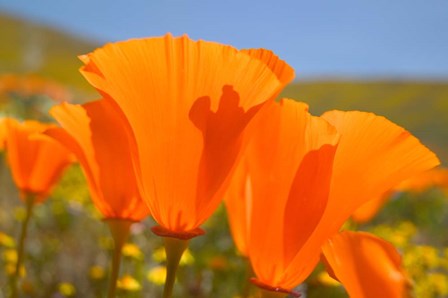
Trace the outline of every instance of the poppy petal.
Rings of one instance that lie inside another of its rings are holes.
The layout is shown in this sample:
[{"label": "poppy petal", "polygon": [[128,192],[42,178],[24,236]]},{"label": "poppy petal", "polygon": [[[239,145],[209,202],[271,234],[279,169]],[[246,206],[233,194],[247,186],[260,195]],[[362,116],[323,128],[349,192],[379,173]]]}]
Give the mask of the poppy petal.
[{"label": "poppy petal", "polygon": [[406,297],[408,281],[401,266],[401,257],[395,248],[389,243],[373,235],[362,232],[357,232],[345,231],[334,236],[326,242],[322,249],[324,262],[330,275],[341,282],[344,286],[350,297],[358,297],[362,298],[377,297]]},{"label": "poppy petal", "polygon": [[332,198],[327,209],[328,215],[331,220],[331,225],[335,232],[349,216],[353,212],[364,203],[372,198],[379,197],[398,183],[412,176],[437,166],[439,161],[433,152],[420,143],[418,139],[402,128],[383,117],[370,113],[354,111],[350,112],[332,111],[321,116],[335,126],[342,136],[335,159],[331,194]]},{"label": "poppy petal", "polygon": [[285,85],[289,83],[293,80],[295,75],[294,73],[294,69],[290,66],[284,61],[279,58],[275,53],[269,50],[263,49],[247,49],[241,51],[246,53],[252,57],[256,58],[264,62],[272,71],[276,75],[280,82],[281,82]]},{"label": "poppy petal", "polygon": [[49,131],[48,133],[59,140],[78,155],[92,190],[92,196],[96,205],[105,218],[116,218],[134,220],[140,220],[149,214],[146,206],[141,199],[138,190],[131,158],[128,137],[121,118],[116,115],[116,111],[105,99],[81,105],[64,104],[54,107],[51,111],[52,116],[59,121],[67,133]]},{"label": "poppy petal", "polygon": [[248,256],[247,245],[250,227],[251,209],[252,199],[253,201],[251,183],[249,176],[247,162],[243,159],[237,167],[232,176],[231,182],[225,193],[224,200],[226,206],[229,223],[232,236],[239,253],[246,257]]}]

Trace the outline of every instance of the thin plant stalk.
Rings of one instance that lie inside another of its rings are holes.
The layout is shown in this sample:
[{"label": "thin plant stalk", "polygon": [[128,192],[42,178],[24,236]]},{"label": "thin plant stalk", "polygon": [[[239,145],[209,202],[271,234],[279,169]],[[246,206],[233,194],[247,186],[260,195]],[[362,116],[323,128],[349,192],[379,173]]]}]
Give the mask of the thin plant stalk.
[{"label": "thin plant stalk", "polygon": [[164,287],[163,298],[171,298],[175,281],[176,276],[176,272],[181,258],[189,243],[189,240],[186,240],[168,237],[164,237],[164,241],[166,254],[167,265],[166,278]]},{"label": "thin plant stalk", "polygon": [[106,222],[108,223],[112,236],[114,243],[114,248],[112,257],[111,272],[108,291],[108,298],[116,298],[116,292],[117,280],[119,275],[121,260],[122,249],[129,236],[130,227],[133,222],[128,220],[120,219],[107,219]]},{"label": "thin plant stalk", "polygon": [[27,236],[28,228],[30,219],[32,215],[34,204],[35,199],[34,195],[26,195],[25,201],[26,207],[26,212],[24,221],[22,223],[17,254],[17,260],[16,264],[15,271],[10,281],[11,293],[11,298],[18,298],[18,283],[20,275],[22,265],[24,258],[25,245],[25,241]]}]

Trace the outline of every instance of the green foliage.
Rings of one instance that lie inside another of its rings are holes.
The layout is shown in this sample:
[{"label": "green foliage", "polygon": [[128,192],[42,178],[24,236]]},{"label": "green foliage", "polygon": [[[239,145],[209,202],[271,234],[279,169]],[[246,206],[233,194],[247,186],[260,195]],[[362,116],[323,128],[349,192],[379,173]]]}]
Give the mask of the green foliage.
[{"label": "green foliage", "polygon": [[7,15],[0,12],[0,68],[2,72],[9,73],[37,73],[44,77],[57,79],[61,83],[71,86],[77,89],[92,91],[92,89],[82,78],[77,69],[82,65],[77,56],[90,52],[96,47],[96,43],[79,37],[75,37],[49,27],[37,24]]}]

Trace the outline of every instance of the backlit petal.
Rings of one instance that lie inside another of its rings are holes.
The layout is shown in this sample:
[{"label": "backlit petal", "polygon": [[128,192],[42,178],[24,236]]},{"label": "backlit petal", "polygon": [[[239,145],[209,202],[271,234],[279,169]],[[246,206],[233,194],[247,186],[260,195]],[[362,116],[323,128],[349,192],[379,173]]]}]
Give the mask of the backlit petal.
[{"label": "backlit petal", "polygon": [[246,53],[252,57],[256,58],[264,62],[272,71],[277,77],[281,83],[285,85],[289,83],[293,80],[294,76],[294,69],[288,65],[285,61],[282,60],[277,56],[272,51],[264,49],[247,49],[241,51]]},{"label": "backlit petal", "polygon": [[232,170],[233,166],[239,155],[241,143],[241,133],[247,123],[257,111],[256,107],[280,91],[285,85],[263,61],[233,48],[216,43],[190,40],[187,36],[174,38],[170,35],[158,38],[150,38],[109,44],[82,58],[85,65],[82,70],[83,75],[106,97],[116,101],[128,119],[135,136],[141,170],[138,176],[140,187],[156,221],[167,229],[178,232],[192,230],[201,224],[215,209],[223,196],[219,193]]},{"label": "backlit petal", "polygon": [[367,233],[346,231],[336,235],[327,241],[322,250],[326,265],[330,274],[344,285],[350,297],[369,298],[383,297],[387,298],[402,297],[406,297],[407,286],[408,282],[401,267],[401,258],[396,249],[389,243],[373,235]]},{"label": "backlit petal", "polygon": [[336,155],[335,160],[332,184],[331,197],[327,210],[328,224],[335,232],[349,216],[355,210],[370,199],[380,196],[403,180],[430,169],[438,165],[439,161],[433,153],[408,132],[385,118],[369,113],[355,111],[351,112],[332,111],[326,113],[322,116],[335,126],[342,136]]},{"label": "backlit petal", "polygon": [[115,109],[108,101],[101,100],[81,105],[62,104],[51,109],[51,113],[63,127],[64,131],[48,131],[47,133],[58,140],[77,155],[86,174],[94,203],[101,212],[105,218],[114,218],[134,220],[140,220],[148,215],[148,209],[140,197],[135,176],[131,158],[128,135],[121,117],[118,116]]},{"label": "backlit petal", "polygon": [[226,191],[224,199],[227,211],[227,215],[233,239],[238,250],[243,256],[248,256],[247,247],[247,243],[249,236],[252,202],[253,197],[252,194],[252,187],[248,171],[248,166],[244,158],[236,169],[232,176],[231,182]]}]

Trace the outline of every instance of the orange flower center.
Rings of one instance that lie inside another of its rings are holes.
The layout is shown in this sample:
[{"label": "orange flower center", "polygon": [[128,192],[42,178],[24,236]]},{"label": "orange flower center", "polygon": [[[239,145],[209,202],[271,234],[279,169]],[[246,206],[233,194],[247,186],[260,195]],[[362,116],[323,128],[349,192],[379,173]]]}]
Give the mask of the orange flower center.
[{"label": "orange flower center", "polygon": [[161,226],[155,226],[151,228],[151,229],[153,233],[161,237],[166,237],[175,238],[183,240],[188,240],[197,236],[199,236],[205,234],[205,231],[200,228],[197,228],[189,231],[185,231],[177,232],[171,231]]}]

